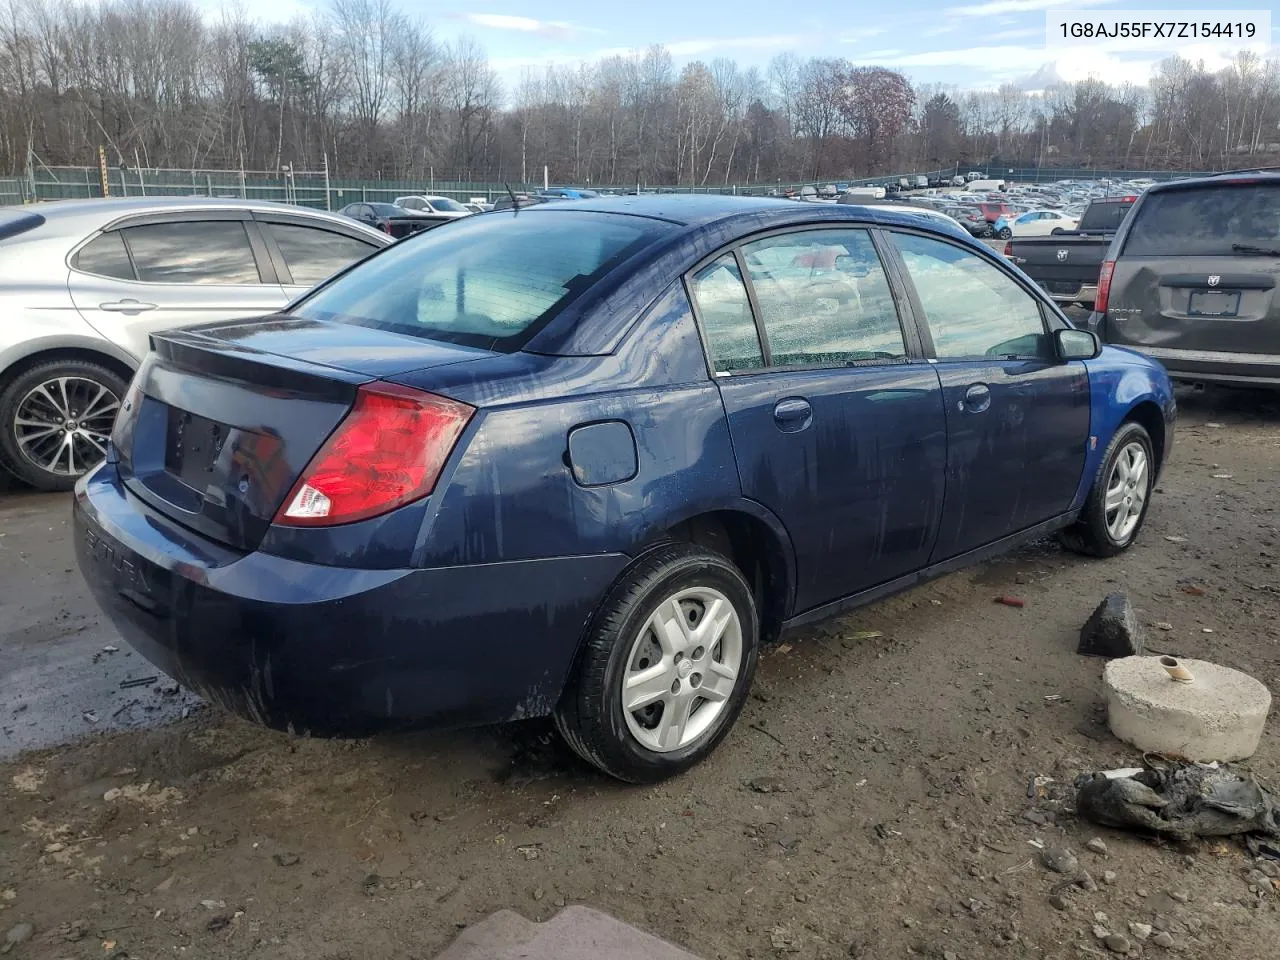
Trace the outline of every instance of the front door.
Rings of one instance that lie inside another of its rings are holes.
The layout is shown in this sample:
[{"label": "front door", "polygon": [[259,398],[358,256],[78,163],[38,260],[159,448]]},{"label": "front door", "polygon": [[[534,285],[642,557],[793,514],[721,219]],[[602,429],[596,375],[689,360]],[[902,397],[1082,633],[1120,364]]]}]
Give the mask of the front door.
[{"label": "front door", "polygon": [[942,387],[949,438],[944,516],[932,561],[940,562],[1065,513],[1072,503],[1083,472],[1090,422],[1090,389],[1084,363],[1058,361],[1041,302],[1004,269],[969,249],[932,237],[897,231],[890,234],[905,266],[915,310],[924,320],[925,348],[934,359]]},{"label": "front door", "polygon": [[797,614],[925,566],[936,538],[942,505],[946,442],[945,420],[937,376],[920,357],[917,339],[905,336],[885,272],[867,230],[846,228],[794,231],[757,240],[726,253],[690,276],[690,287],[706,337],[728,419],[744,495],[765,505],[781,519],[792,539],[797,565]]},{"label": "front door", "polygon": [[287,300],[268,263],[269,278],[263,277],[243,219],[180,220],[167,218],[158,222],[127,225],[103,233],[81,248],[73,257],[68,287],[74,304],[85,320],[107,339],[125,348],[141,360],[148,350],[150,333],[200,323],[263,315],[279,309]]}]

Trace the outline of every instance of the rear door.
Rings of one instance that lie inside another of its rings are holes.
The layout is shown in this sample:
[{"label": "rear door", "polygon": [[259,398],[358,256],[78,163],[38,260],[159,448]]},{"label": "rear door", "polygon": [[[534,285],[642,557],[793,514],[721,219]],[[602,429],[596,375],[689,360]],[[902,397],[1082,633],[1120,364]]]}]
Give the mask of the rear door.
[{"label": "rear door", "polygon": [[938,378],[921,356],[915,328],[903,325],[880,257],[868,230],[846,227],[785,232],[746,243],[696,270],[688,280],[725,406],[744,494],[775,512],[791,534],[797,562],[797,612],[810,609],[924,567],[936,537],[942,504],[946,435]]},{"label": "rear door", "polygon": [[278,310],[287,301],[256,227],[245,212],[200,211],[133,219],[116,225],[92,238],[72,254],[68,286],[75,307],[100,334],[140,358],[147,353],[150,333],[207,322],[262,315]]},{"label": "rear door", "polygon": [[1280,365],[1280,179],[1247,178],[1151,192],[1144,197],[1121,239],[1106,311],[1105,336],[1112,343],[1135,346],[1186,371],[1193,364],[1229,363],[1233,360]]},{"label": "rear door", "polygon": [[1072,503],[1083,470],[1090,423],[1089,378],[1083,362],[1062,363],[1056,358],[1046,308],[1008,272],[975,251],[936,237],[895,230],[890,235],[904,265],[914,309],[923,320],[924,347],[941,380],[949,441],[944,514],[932,562],[943,561],[1065,513]]}]

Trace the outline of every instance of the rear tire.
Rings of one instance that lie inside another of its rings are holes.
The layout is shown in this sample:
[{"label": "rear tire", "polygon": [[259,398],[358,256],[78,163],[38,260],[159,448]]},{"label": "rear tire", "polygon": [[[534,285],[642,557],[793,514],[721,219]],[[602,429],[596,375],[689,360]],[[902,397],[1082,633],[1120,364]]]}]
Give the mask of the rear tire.
[{"label": "rear tire", "polygon": [[0,463],[19,479],[43,492],[71,490],[78,478],[102,460],[116,412],[129,384],[112,369],[90,360],[59,359],[36,364],[8,381],[0,391]]},{"label": "rear tire", "polygon": [[1145,521],[1157,468],[1150,435],[1140,424],[1130,421],[1122,424],[1108,446],[1079,519],[1059,536],[1063,545],[1074,552],[1101,558],[1113,557],[1127,550],[1136,539]]},{"label": "rear tire", "polygon": [[752,592],[736,566],[724,556],[692,544],[674,543],[659,547],[636,562],[607,594],[589,626],[582,656],[555,712],[556,724],[569,746],[580,756],[614,778],[633,783],[653,783],[685,771],[710,754],[731,728],[744,704],[756,666],[760,622]]}]

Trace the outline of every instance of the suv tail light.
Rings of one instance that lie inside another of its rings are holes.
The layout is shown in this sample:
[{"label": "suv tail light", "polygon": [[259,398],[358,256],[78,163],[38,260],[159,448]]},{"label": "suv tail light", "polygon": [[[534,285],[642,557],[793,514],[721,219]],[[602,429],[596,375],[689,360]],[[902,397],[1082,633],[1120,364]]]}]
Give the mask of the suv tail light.
[{"label": "suv tail light", "polygon": [[1003,255],[1006,257],[1013,257],[1013,249],[1012,239],[1005,242],[1003,249]]},{"label": "suv tail light", "polygon": [[394,384],[378,383],[360,387],[353,407],[304,470],[275,517],[274,523],[290,526],[324,526],[348,523],[379,515],[432,493],[443,465],[475,410],[457,401]]},{"label": "suv tail light", "polygon": [[1115,261],[1105,259],[1101,265],[1095,300],[1094,311],[1099,314],[1106,313],[1108,306],[1109,292],[1115,266]]},{"label": "suv tail light", "polygon": [[379,225],[381,230],[388,235],[392,235],[392,229],[390,221],[386,220],[382,220]]}]

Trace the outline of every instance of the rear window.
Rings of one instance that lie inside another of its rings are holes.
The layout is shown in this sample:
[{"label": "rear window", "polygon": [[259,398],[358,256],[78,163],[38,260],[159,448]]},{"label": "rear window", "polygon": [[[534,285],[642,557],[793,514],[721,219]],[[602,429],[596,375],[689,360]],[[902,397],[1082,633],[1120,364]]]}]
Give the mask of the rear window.
[{"label": "rear window", "polygon": [[1095,202],[1088,207],[1080,221],[1079,226],[1080,231],[1116,232],[1133,204],[1133,201],[1110,201],[1108,202]]},{"label": "rear window", "polygon": [[516,349],[536,331],[591,286],[631,256],[673,228],[668,223],[636,217],[571,211],[544,212],[470,218],[452,222],[447,230],[430,231],[394,245],[300,301],[291,312],[299,317],[339,321],[437,340],[492,349]]},{"label": "rear window", "polygon": [[1136,215],[1122,253],[1129,256],[1233,256],[1238,252],[1232,245],[1274,248],[1280,241],[1280,183],[1254,183],[1250,184],[1226,184],[1168,190],[1149,194]]}]

